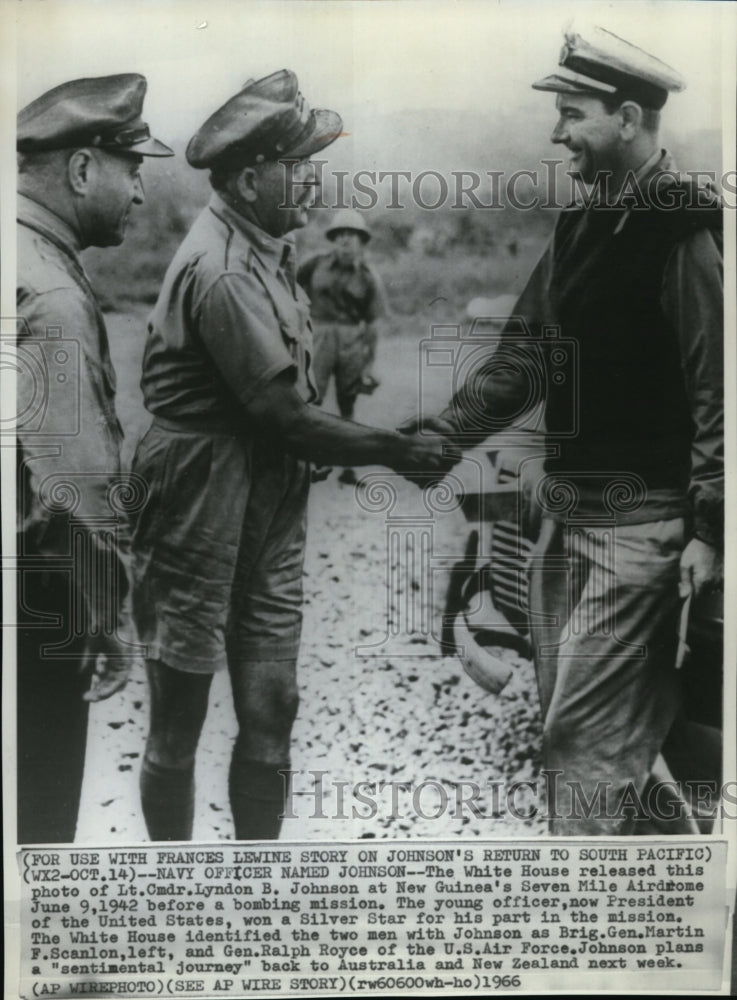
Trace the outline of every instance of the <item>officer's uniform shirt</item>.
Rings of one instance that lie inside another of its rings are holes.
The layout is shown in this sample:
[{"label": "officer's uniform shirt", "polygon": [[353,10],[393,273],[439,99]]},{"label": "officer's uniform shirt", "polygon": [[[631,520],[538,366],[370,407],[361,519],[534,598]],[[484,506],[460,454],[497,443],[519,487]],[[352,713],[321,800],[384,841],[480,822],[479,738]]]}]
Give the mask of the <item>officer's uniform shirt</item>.
[{"label": "officer's uniform shirt", "polygon": [[[17,310],[19,318],[18,353],[18,394],[20,469],[19,484],[20,554],[54,557],[46,565],[72,564],[70,514],[76,532],[85,538],[87,567],[105,561],[106,571],[115,575],[118,605],[128,589],[127,563],[129,542],[125,505],[132,499],[120,476],[120,450],[123,434],[115,409],[115,374],[111,362],[104,320],[79,258],[79,243],[71,228],[51,211],[23,195],[19,195]],[[110,591],[79,563],[75,565],[75,584],[81,589],[92,625],[104,614],[110,626],[120,610],[101,604]]]},{"label": "officer's uniform shirt", "polygon": [[141,639],[148,645],[148,655],[184,672],[209,673],[244,659],[289,659],[297,655],[301,625],[302,580],[309,464],[288,454],[264,432],[251,429],[245,407],[276,377],[287,374],[305,402],[316,398],[310,374],[311,331],[308,298],[295,280],[293,239],[275,239],[234,212],[216,192],[184,240],[169,268],[150,320],[142,381],[145,403],[155,420],[136,450],[133,468],[148,484],[150,500],[138,515],[134,529],[134,612]]},{"label": "officer's uniform shirt", "polygon": [[276,375],[289,373],[298,391],[307,402],[315,397],[309,374],[311,339],[308,299],[295,281],[294,246],[292,238],[274,238],[233,211],[216,192],[207,208],[201,215],[180,248],[166,276],[159,299],[149,321],[149,336],[144,357],[142,385],[146,409],[158,416],[175,419],[203,417],[228,419],[243,427],[241,407],[248,404]]}]

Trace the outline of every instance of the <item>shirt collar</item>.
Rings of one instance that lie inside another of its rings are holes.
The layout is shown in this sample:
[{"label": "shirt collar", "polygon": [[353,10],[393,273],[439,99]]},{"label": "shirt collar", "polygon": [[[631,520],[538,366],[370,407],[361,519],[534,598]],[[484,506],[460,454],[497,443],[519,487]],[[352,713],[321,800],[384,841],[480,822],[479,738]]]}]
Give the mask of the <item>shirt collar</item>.
[{"label": "shirt collar", "polygon": [[47,232],[54,241],[60,243],[77,258],[81,248],[79,238],[72,228],[63,220],[49,209],[26,195],[18,194],[17,213],[19,221],[31,224],[39,230]]},{"label": "shirt collar", "polygon": [[[644,182],[659,172],[666,171],[672,173],[677,171],[674,159],[666,149],[659,149],[635,171],[635,181],[638,186],[645,188]],[[616,235],[620,233],[631,216],[632,207],[627,205],[613,232]],[[622,194],[618,202],[626,196]]]},{"label": "shirt collar", "polygon": [[657,149],[638,169],[635,173],[635,179],[639,182],[658,171],[674,171],[677,169],[673,158],[667,150],[663,149]]},{"label": "shirt collar", "polygon": [[253,251],[264,266],[274,273],[281,269],[287,270],[293,258],[295,250],[295,240],[293,235],[289,234],[282,238],[272,236],[255,224],[246,219],[226,202],[217,192],[213,192],[210,202],[210,208],[218,216],[222,218],[241,236],[245,237],[248,248]]}]

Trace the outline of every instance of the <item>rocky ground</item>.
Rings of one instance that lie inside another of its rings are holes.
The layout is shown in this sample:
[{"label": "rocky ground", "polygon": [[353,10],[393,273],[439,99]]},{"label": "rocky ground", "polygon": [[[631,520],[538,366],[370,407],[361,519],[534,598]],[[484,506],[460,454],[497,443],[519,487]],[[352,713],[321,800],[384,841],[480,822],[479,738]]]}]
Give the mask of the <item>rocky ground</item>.
[{"label": "rocky ground", "polygon": [[[539,817],[523,818],[544,805],[524,782],[534,783],[539,763],[540,725],[532,665],[506,651],[514,666],[513,678],[501,695],[486,694],[464,672],[457,657],[440,657],[436,641],[447,576],[442,568],[462,553],[469,526],[452,501],[430,511],[415,486],[387,478],[378,470],[363,470],[368,479],[358,488],[338,484],[336,472],[312,489],[305,571],[305,620],[299,670],[301,704],[293,738],[291,816],[285,820],[282,836],[287,839],[322,839],[540,835],[544,827]],[[125,692],[93,707],[78,841],[131,843],[147,839],[138,803],[137,782],[147,723],[147,689],[142,670],[136,670]],[[214,840],[233,837],[227,798],[227,769],[235,725],[227,677],[219,674],[212,685],[209,712],[198,755],[195,840]],[[383,384],[374,396],[361,398],[358,419],[390,427],[417,409],[417,337],[401,336],[383,341],[378,372]],[[143,328],[139,318],[110,318],[120,385],[120,415],[133,438],[145,423],[137,387]],[[444,403],[445,384],[422,385],[423,402],[430,408]]]}]

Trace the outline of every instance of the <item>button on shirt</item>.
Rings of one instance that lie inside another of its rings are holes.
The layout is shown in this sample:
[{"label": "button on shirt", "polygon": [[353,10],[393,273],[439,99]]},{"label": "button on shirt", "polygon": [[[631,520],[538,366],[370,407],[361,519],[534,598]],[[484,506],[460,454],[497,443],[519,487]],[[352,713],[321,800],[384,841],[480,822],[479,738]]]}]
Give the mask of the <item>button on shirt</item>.
[{"label": "button on shirt", "polygon": [[295,280],[294,249],[292,238],[276,239],[238,215],[216,192],[180,247],[167,273],[158,302],[149,320],[149,336],[144,357],[142,384],[145,406],[158,417],[184,421],[203,418],[243,426],[243,408],[275,377],[285,372],[293,379],[296,389],[306,402],[317,397],[309,372],[312,341],[308,299]]},{"label": "button on shirt", "polygon": [[[20,555],[44,556],[44,568],[71,567],[92,619],[121,613],[118,605],[129,588],[127,570],[129,535],[125,506],[130,496],[121,488],[120,449],[123,433],[115,411],[115,380],[103,317],[80,261],[77,236],[63,220],[38,203],[20,194],[18,200],[17,286],[18,334],[17,392],[18,408]],[[101,604],[110,588],[101,587],[96,573],[83,571],[83,567],[103,566],[116,577],[115,608]],[[76,534],[77,560],[73,562],[72,527]]]},{"label": "button on shirt", "polygon": [[334,250],[311,258],[299,267],[298,280],[308,293],[311,301],[312,319],[322,322],[340,322],[357,324],[362,321],[371,322],[385,315],[388,311],[383,286],[377,273],[365,261],[359,260],[347,265],[341,262]]}]

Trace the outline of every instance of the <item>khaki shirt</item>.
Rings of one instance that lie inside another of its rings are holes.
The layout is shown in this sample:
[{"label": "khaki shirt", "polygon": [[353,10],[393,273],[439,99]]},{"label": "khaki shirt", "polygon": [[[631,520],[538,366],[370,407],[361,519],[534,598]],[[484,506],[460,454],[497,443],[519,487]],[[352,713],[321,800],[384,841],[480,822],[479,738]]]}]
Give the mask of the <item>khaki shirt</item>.
[{"label": "khaki shirt", "polygon": [[309,372],[312,337],[307,296],[296,282],[293,240],[274,238],[240,216],[215,193],[180,247],[170,267],[148,326],[149,335],[143,362],[142,386],[146,408],[157,416],[175,420],[221,420],[240,429],[244,428],[244,407],[276,376],[287,372],[302,398],[311,402],[317,395]]},{"label": "khaki shirt", "polygon": [[120,453],[123,434],[115,409],[115,374],[110,359],[107,334],[102,314],[79,258],[78,239],[64,221],[38,203],[21,195],[18,200],[17,285],[18,349],[19,556],[40,557],[39,569],[71,569],[76,589],[86,603],[87,615],[84,630],[105,622],[110,629],[120,617],[122,601],[129,588],[129,531],[126,511],[135,499],[121,474]]}]

